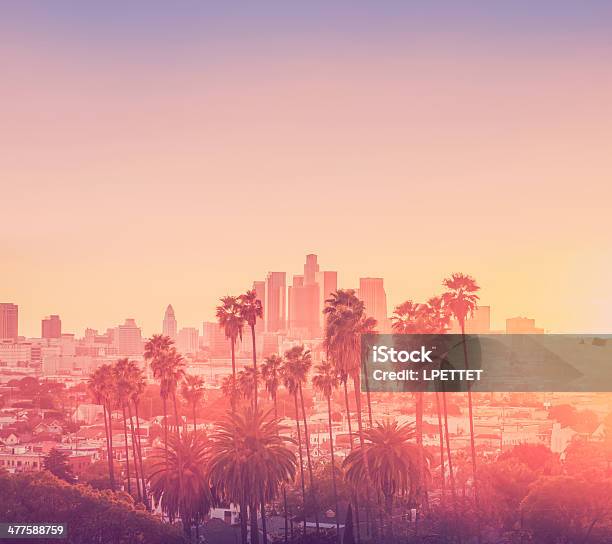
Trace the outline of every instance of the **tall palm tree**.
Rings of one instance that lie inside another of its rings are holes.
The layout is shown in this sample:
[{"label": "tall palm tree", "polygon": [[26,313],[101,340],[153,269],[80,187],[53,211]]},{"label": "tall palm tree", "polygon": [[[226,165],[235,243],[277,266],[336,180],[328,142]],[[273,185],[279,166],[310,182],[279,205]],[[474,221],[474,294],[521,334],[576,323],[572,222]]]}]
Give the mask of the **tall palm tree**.
[{"label": "tall palm tree", "polygon": [[254,410],[257,410],[258,394],[258,390],[257,381],[258,377],[257,364],[255,331],[257,319],[263,319],[263,309],[262,302],[257,297],[257,292],[253,289],[240,296],[238,300],[240,308],[240,314],[246,323],[251,328],[252,346],[253,372],[254,379],[253,390],[253,404]]},{"label": "tall palm tree", "polygon": [[[142,498],[146,507],[149,508],[149,502],[148,500],[142,453],[142,449],[139,414],[139,403],[146,387],[146,383],[143,371],[135,361],[129,361],[128,364],[127,374],[130,385],[128,408],[128,412],[132,435],[132,443],[136,450],[134,454],[134,459],[139,465],[141,481]],[[136,421],[136,428],[134,428],[132,406],[134,407],[134,413]]]},{"label": "tall palm tree", "polygon": [[[284,429],[278,425],[277,420],[270,418],[270,412],[264,413],[247,409],[242,413],[232,413],[216,426],[216,432],[211,435],[210,459],[208,469],[211,484],[222,499],[240,505],[242,528],[242,544],[247,542],[245,510],[250,506],[252,518],[257,516],[257,505],[260,505],[263,526],[265,527],[265,503],[276,499],[281,484],[291,482],[295,478],[296,466],[295,456],[287,444],[293,441],[281,433]],[[252,530],[250,543],[257,542],[257,533]]]},{"label": "tall palm tree", "polygon": [[208,513],[213,504],[213,499],[206,471],[207,457],[207,442],[201,433],[184,433],[180,436],[178,433],[171,436],[168,446],[169,454],[167,458],[164,450],[160,450],[153,455],[154,462],[151,468],[150,480],[152,495],[172,523],[177,517],[181,519],[185,534],[189,536],[193,525],[198,525]]},{"label": "tall palm tree", "polygon": [[[126,464],[127,484],[128,492],[131,496],[131,481],[130,468],[129,449],[127,419],[127,405],[131,391],[131,385],[128,372],[129,368],[129,362],[126,357],[115,362],[112,367],[112,374],[117,404],[121,407],[123,419],[124,441]],[[137,472],[136,461],[134,458],[134,467]],[[139,494],[140,496],[140,488],[137,486]],[[138,480],[138,476],[136,473],[136,480]]]},{"label": "tall palm tree", "polygon": [[[325,321],[324,346],[340,374],[345,380],[350,377],[353,382],[357,416],[359,442],[363,447],[363,419],[361,397],[361,374],[362,370],[361,351],[361,338],[362,334],[373,332],[377,323],[374,318],[366,316],[364,303],[356,295],[354,289],[344,290],[340,289],[332,294],[330,298],[325,301],[326,305],[324,309]],[[366,525],[370,522],[370,485],[366,485]],[[368,382],[365,381],[366,386],[369,422],[371,427],[373,422]],[[355,502],[355,513],[357,520],[358,538],[360,529],[359,520],[359,507]],[[345,395],[346,410],[349,417],[348,395]],[[365,460],[366,470],[369,463]]]},{"label": "tall palm tree", "polygon": [[[295,400],[299,396],[303,419],[304,429],[304,441],[306,449],[307,460],[307,464],[309,475],[311,499],[315,509],[315,522],[317,534],[320,529],[318,515],[318,510],[310,449],[310,444],[307,420],[302,386],[307,382],[308,374],[312,365],[312,360],[310,350],[305,350],[304,345],[299,345],[287,350],[285,354],[285,363],[283,372],[285,377],[285,385],[287,385],[287,381],[292,382],[292,386],[295,390],[294,394]],[[296,419],[300,416],[296,405]]]},{"label": "tall palm tree", "polygon": [[328,410],[328,425],[330,449],[332,484],[335,504],[336,520],[336,534],[338,542],[340,541],[339,516],[337,489],[335,474],[336,470],[335,462],[333,441],[332,422],[331,397],[333,392],[337,389],[340,383],[340,379],[336,369],[329,361],[316,366],[316,373],[312,379],[313,387],[317,390],[321,392],[326,399]]},{"label": "tall palm tree", "polygon": [[160,380],[160,395],[162,399],[163,407],[163,414],[164,442],[166,451],[168,454],[168,437],[167,400],[170,393],[166,386],[168,360],[168,356],[173,347],[173,340],[167,336],[156,334],[151,337],[145,344],[144,359],[150,363],[154,378]]},{"label": "tall palm tree", "polygon": [[[465,369],[469,369],[469,365],[465,332],[465,322],[468,317],[472,316],[477,307],[479,298],[476,293],[480,289],[475,279],[468,275],[460,273],[453,273],[450,277],[443,280],[443,285],[448,289],[442,296],[444,303],[451,313],[457,320],[461,329],[464,360]],[[474,496],[477,511],[479,507],[479,500],[476,473],[476,455],[472,395],[470,382],[468,385],[468,407],[469,415],[471,456]]]},{"label": "tall palm tree", "polygon": [[[230,342],[231,349],[232,375],[235,383],[236,381],[236,370],[235,351],[236,343],[238,339],[242,340],[242,335],[244,323],[244,319],[241,313],[241,309],[239,299],[234,296],[226,296],[221,299],[221,305],[217,306],[216,311],[216,315],[219,325],[223,328],[225,336]],[[232,410],[235,410],[235,403],[236,399],[233,397],[230,399],[232,403]]]},{"label": "tall palm tree", "polygon": [[[278,421],[278,401],[277,396],[282,377],[282,370],[283,360],[280,356],[273,354],[265,359],[261,367],[261,373],[265,388],[273,403],[274,416]],[[285,526],[284,528],[285,542],[288,538],[289,521],[288,514],[288,508],[286,487],[283,483],[282,488],[284,510]]]},{"label": "tall palm tree", "polygon": [[190,406],[192,410],[193,422],[193,430],[195,433],[197,427],[196,416],[197,408],[204,398],[204,380],[202,377],[193,375],[185,374],[183,382],[181,386],[181,393],[184,399]]},{"label": "tall palm tree", "polygon": [[364,431],[364,443],[357,448],[347,456],[343,463],[346,480],[354,485],[361,485],[366,479],[371,481],[377,493],[381,493],[384,497],[386,518],[386,538],[390,542],[393,538],[392,513],[393,509],[393,501],[396,496],[404,496],[412,491],[414,485],[418,480],[418,465],[419,449],[413,441],[415,434],[414,426],[410,424],[400,426],[395,422],[386,421],[377,424],[372,428]]},{"label": "tall palm tree", "polygon": [[88,387],[96,403],[101,404],[103,408],[104,421],[106,438],[108,467],[110,484],[112,489],[115,489],[112,437],[111,403],[112,385],[112,371],[110,365],[104,364],[97,368],[91,375],[88,382]]},{"label": "tall palm tree", "polygon": [[168,354],[166,364],[167,375],[165,377],[166,382],[165,386],[172,398],[176,432],[179,433],[179,423],[180,421],[178,411],[177,394],[178,384],[183,380],[185,373],[185,362],[181,354],[176,349],[172,348]]}]

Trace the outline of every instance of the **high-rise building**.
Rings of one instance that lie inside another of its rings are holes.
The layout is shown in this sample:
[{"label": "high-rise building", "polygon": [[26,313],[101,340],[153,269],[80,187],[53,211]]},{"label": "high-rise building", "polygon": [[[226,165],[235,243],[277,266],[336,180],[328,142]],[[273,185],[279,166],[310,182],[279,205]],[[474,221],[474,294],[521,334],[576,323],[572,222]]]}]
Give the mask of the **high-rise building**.
[{"label": "high-rise building", "polygon": [[179,330],[177,337],[177,347],[179,351],[184,354],[196,354],[199,347],[199,332],[197,328],[193,327],[186,327]]},{"label": "high-rise building", "polygon": [[387,307],[386,294],[384,289],[383,278],[360,278],[359,283],[358,296],[364,302],[366,315],[377,319],[377,331],[382,332],[389,332],[390,327],[387,315]]},{"label": "high-rise building", "polygon": [[114,329],[113,342],[119,355],[137,355],[142,354],[143,346],[141,330],[136,324],[134,319],[128,318],[123,325],[119,325]]},{"label": "high-rise building", "polygon": [[176,341],[177,337],[177,323],[172,305],[169,304],[165,312],[162,329],[163,335],[168,336],[172,339]]},{"label": "high-rise building", "polygon": [[263,318],[257,320],[256,325],[256,332],[259,333],[263,332],[265,330],[266,308],[265,310],[266,288],[266,281],[253,281],[253,289],[257,295],[257,299],[261,302],[262,306],[263,314]]},{"label": "high-rise building", "polygon": [[269,272],[266,278],[265,292],[266,298],[265,302],[266,322],[266,331],[271,332],[277,332],[286,329],[286,272]]},{"label": "high-rise building", "polygon": [[62,334],[61,320],[58,315],[50,315],[42,320],[41,327],[41,338],[60,338]]},{"label": "high-rise building", "polygon": [[320,291],[319,316],[321,331],[324,326],[324,317],[323,311],[325,307],[325,300],[328,300],[333,292],[337,291],[337,271],[323,271],[318,273],[318,277],[317,281],[319,285]]},{"label": "high-rise building", "polygon": [[311,285],[317,281],[317,274],[319,271],[319,266],[317,262],[317,254],[308,254],[306,257],[306,261],[304,265],[304,285]]},{"label": "high-rise building", "polygon": [[203,322],[203,345],[209,349],[211,355],[217,357],[224,357],[229,356],[231,349],[230,341],[226,338],[224,330],[217,322]]},{"label": "high-rise building", "polygon": [[18,306],[11,303],[0,303],[0,339],[18,339]]},{"label": "high-rise building", "polygon": [[[488,334],[491,330],[491,321],[490,306],[478,306],[474,311],[472,315],[468,316],[465,321],[465,332],[469,334]],[[456,334],[461,333],[461,328],[457,320],[453,318],[450,325],[450,332]]]}]

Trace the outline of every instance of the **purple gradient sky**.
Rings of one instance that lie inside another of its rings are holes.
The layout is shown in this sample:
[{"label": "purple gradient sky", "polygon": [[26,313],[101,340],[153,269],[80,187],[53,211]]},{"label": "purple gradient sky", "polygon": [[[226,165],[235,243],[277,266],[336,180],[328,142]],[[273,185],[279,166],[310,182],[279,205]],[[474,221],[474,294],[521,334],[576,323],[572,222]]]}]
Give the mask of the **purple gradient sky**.
[{"label": "purple gradient sky", "polygon": [[506,317],[525,313],[553,331],[609,331],[611,245],[609,232],[612,167],[612,5],[608,2],[419,3],[393,2],[227,4],[139,2],[131,3],[19,2],[4,7],[0,19],[2,88],[0,146],[1,244],[0,300],[20,303],[22,334],[36,335],[43,315],[59,312],[67,329],[105,328],[133,315],[149,334],[159,329],[165,304],[173,302],[180,325],[197,325],[213,315],[217,297],[244,289],[271,269],[298,273],[306,252],[318,252],[323,267],[339,270],[341,286],[356,286],[359,275],[385,276],[390,305],[408,298],[422,299],[439,291],[442,277],[458,269],[476,275],[483,287],[483,302],[492,304],[497,326]]}]

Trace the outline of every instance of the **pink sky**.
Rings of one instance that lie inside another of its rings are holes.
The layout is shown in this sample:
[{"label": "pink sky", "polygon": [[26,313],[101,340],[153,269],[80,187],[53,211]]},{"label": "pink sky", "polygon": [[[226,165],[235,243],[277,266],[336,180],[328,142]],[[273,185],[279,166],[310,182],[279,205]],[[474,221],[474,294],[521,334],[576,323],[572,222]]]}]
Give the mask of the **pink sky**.
[{"label": "pink sky", "polygon": [[9,41],[0,58],[3,80],[0,141],[1,246],[0,301],[20,304],[21,334],[38,335],[42,316],[59,312],[66,330],[81,332],[86,325],[102,329],[134,316],[147,335],[160,329],[164,306],[173,303],[180,326],[196,326],[213,317],[218,296],[240,292],[271,270],[299,273],[306,253],[316,252],[323,268],[338,270],[341,287],[356,287],[359,276],[384,276],[390,306],[407,298],[422,299],[439,291],[442,278],[455,270],[473,274],[483,287],[482,301],[493,306],[494,324],[500,327],[506,317],[528,314],[549,330],[610,332],[610,227],[612,156],[612,78],[608,56],[591,43],[564,50],[481,51],[466,44],[385,50],[277,50],[271,55],[238,50],[201,62],[197,48],[175,56],[119,56]]}]

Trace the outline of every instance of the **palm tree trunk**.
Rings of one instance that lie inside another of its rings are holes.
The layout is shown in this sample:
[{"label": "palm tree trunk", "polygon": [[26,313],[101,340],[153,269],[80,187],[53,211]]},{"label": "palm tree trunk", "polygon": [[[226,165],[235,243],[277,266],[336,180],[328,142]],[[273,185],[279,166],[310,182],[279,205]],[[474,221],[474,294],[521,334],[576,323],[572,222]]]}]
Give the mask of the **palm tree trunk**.
[{"label": "palm tree trunk", "polygon": [[[365,452],[364,444],[362,410],[361,401],[360,378],[359,373],[353,375],[354,391],[356,403],[358,430],[359,439],[361,450]],[[370,517],[370,490],[372,487],[371,477],[370,476],[369,465],[367,457],[364,454],[364,462],[366,478],[366,506],[365,510],[366,516],[366,527],[369,527]]]},{"label": "palm tree trunk", "polygon": [[113,440],[112,423],[112,410],[109,404],[108,410],[109,426],[109,449],[108,447],[109,453],[109,461],[111,469],[111,476],[112,474],[111,483],[113,489],[115,489],[114,466]]},{"label": "palm tree trunk", "polygon": [[125,449],[126,461],[126,467],[128,490],[128,494],[131,495],[130,467],[129,466],[129,448],[127,434],[127,425],[126,416],[125,403],[122,403],[123,426],[124,430]]},{"label": "palm tree trunk", "polygon": [[345,399],[345,403],[347,416],[348,427],[350,442],[350,446],[351,452],[354,447],[351,420],[350,411],[350,407],[348,391],[348,384],[347,386],[348,378],[343,381],[343,386]]},{"label": "palm tree trunk", "polygon": [[254,380],[253,403],[253,407],[254,411],[257,411],[258,403],[258,385],[257,366],[256,347],[255,328],[254,324],[250,326],[251,330],[252,342],[252,353],[254,376]]},{"label": "palm tree trunk", "polygon": [[177,406],[177,402],[176,393],[174,392],[172,393],[173,399],[173,405],[175,420],[175,427],[177,435],[181,434],[180,433],[179,420]]},{"label": "palm tree trunk", "polygon": [[[416,403],[416,438],[417,446],[419,450],[418,455],[418,464],[419,462],[418,471],[419,481],[417,491],[417,503],[420,508],[424,508],[425,494],[424,467],[423,444],[423,392],[417,392],[416,395],[417,402]],[[417,517],[421,514],[417,509]]]},{"label": "palm tree trunk", "polygon": [[436,408],[438,424],[440,455],[441,478],[442,496],[442,501],[444,501],[446,497],[446,484],[445,471],[444,448],[444,443],[443,428],[439,393],[438,389],[435,392]]},{"label": "palm tree trunk", "polygon": [[135,477],[137,492],[138,499],[141,503],[143,501],[141,491],[139,476],[138,459],[136,451],[135,430],[133,421],[131,405],[128,400],[128,413],[130,421],[131,436],[132,446],[132,451],[134,463]]},{"label": "palm tree trunk", "polygon": [[164,446],[165,452],[166,468],[168,465],[168,460],[169,456],[168,451],[168,432],[167,409],[167,396],[164,396],[163,399],[164,426]]},{"label": "palm tree trunk", "polygon": [[197,426],[196,419],[196,403],[194,402],[192,407],[193,413],[193,430],[195,434]]},{"label": "palm tree trunk", "polygon": [[306,509],[305,488],[305,483],[303,461],[302,447],[301,440],[301,434],[299,422],[299,413],[297,395],[297,391],[295,391],[294,396],[295,414],[296,420],[296,424],[298,439],[298,447],[300,467],[301,483],[303,502],[303,506],[304,516],[303,525],[304,535],[306,535],[306,517],[305,513]]},{"label": "palm tree trunk", "polygon": [[263,544],[268,544],[267,530],[267,526],[265,508],[265,503],[263,499],[263,495],[262,493],[261,506],[260,504],[261,518],[262,528],[263,540]]},{"label": "palm tree trunk", "polygon": [[333,436],[332,427],[331,404],[331,397],[327,396],[328,414],[328,423],[330,446],[331,467],[332,479],[332,486],[334,497],[336,524],[336,535],[338,544],[340,544],[339,516],[338,499],[335,472],[335,462],[334,453]]},{"label": "palm tree trunk", "polygon": [[[471,459],[473,482],[474,500],[477,522],[477,529],[478,543],[480,544],[482,538],[480,522],[480,515],[479,500],[478,485],[476,473],[476,460],[475,437],[473,413],[473,406],[471,385],[468,381],[467,389],[468,397],[468,410],[470,430],[470,437]],[[465,331],[465,321],[461,319],[462,347],[463,345],[464,365],[466,370],[469,369],[469,365]]]},{"label": "palm tree trunk", "polygon": [[137,437],[138,453],[142,483],[142,491],[143,495],[144,503],[147,509],[150,510],[146,486],[146,477],[144,469],[142,454],[142,446],[141,439],[138,403],[139,402],[135,401],[134,402],[136,421]]},{"label": "palm tree trunk", "polygon": [[256,507],[257,502],[253,501],[249,507],[250,524],[251,530],[250,544],[259,544],[259,535],[257,515],[257,505]]},{"label": "palm tree trunk", "polygon": [[240,516],[241,538],[242,544],[248,544],[247,534],[248,530],[247,519],[246,492],[244,489],[242,494],[243,500],[239,506],[240,510]]},{"label": "palm tree trunk", "polygon": [[107,446],[107,459],[108,463],[109,479],[112,489],[115,490],[114,472],[113,468],[112,457],[112,450],[110,442],[109,426],[107,420],[107,410],[106,403],[103,401],[104,421]]},{"label": "palm tree trunk", "polygon": [[449,469],[449,476],[451,489],[451,493],[455,509],[457,505],[456,496],[456,488],[454,474],[453,470],[452,459],[449,436],[448,417],[447,405],[446,398],[446,392],[442,391],[443,408],[444,420],[445,436],[447,452],[448,463]]},{"label": "palm tree trunk", "polygon": [[385,493],[385,509],[387,521],[386,539],[389,543],[393,541],[393,524],[392,520],[393,516],[393,495],[390,493]]},{"label": "palm tree trunk", "polygon": [[310,483],[310,492],[315,510],[315,522],[317,535],[320,531],[318,513],[318,505],[315,490],[315,481],[313,476],[312,463],[311,459],[308,429],[302,387],[301,383],[299,383],[299,393],[300,395],[302,412],[304,424],[304,432],[305,438],[307,459]]},{"label": "palm tree trunk", "polygon": [[[284,509],[284,540],[285,544],[289,543],[288,542],[288,536],[289,522],[288,515],[289,517],[288,511],[288,507],[286,490],[286,486],[284,484],[282,489],[283,493]],[[291,533],[293,528],[293,524],[291,524]],[[293,535],[292,538],[293,540]]]},{"label": "palm tree trunk", "polygon": [[[233,383],[234,389],[236,386],[236,372],[235,349],[235,338],[231,338],[231,355],[232,369]],[[232,412],[234,413],[236,409],[236,396],[234,391],[233,391],[230,399],[231,407]]]}]

